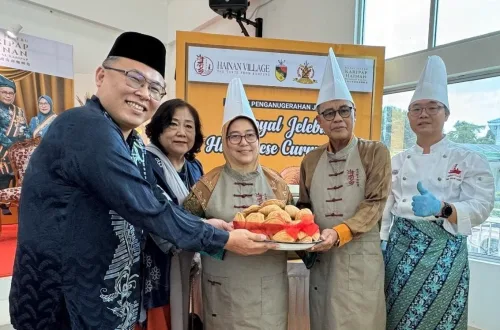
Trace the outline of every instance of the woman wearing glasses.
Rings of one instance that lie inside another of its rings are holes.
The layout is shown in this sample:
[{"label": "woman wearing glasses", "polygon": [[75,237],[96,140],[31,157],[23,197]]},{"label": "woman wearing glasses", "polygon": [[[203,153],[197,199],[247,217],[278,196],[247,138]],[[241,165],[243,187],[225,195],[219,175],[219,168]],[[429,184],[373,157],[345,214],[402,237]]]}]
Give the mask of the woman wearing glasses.
[{"label": "woman wearing glasses", "polygon": [[[222,129],[223,153],[227,164],[213,170],[204,176],[194,187],[184,203],[185,209],[201,217],[217,217],[228,222],[232,221],[236,213],[252,205],[257,205],[268,199],[278,199],[288,204],[292,203],[292,196],[285,181],[274,171],[261,166],[259,162],[259,145],[258,126],[240,80],[236,78],[229,83],[225,106]],[[205,329],[210,330],[266,329],[287,330],[288,304],[287,257],[284,251],[270,251],[263,255],[242,257],[229,252],[221,253],[220,257],[202,255],[202,283],[204,318]]]},{"label": "woman wearing glasses", "polygon": [[[199,115],[194,107],[180,99],[173,99],[165,102],[161,105],[146,127],[146,133],[151,142],[147,147],[148,162],[152,167],[158,184],[164,191],[168,199],[179,205],[183,203],[191,188],[203,174],[203,169],[201,164],[195,157],[203,143],[203,137]],[[147,240],[144,252],[144,293],[145,305],[148,309],[147,322],[147,329],[162,330],[188,330],[188,324],[190,281],[190,272],[195,252],[177,251],[173,245],[166,241],[153,236]]]},{"label": "woman wearing glasses", "polygon": [[417,134],[417,144],[392,158],[392,191],[387,202],[382,221],[381,237],[384,242],[386,270],[385,281],[387,316],[387,329],[450,329],[467,330],[467,308],[469,285],[469,273],[467,243],[467,235],[471,235],[471,228],[480,224],[488,218],[494,203],[494,180],[487,160],[482,156],[448,140],[443,134],[443,127],[450,114],[447,90],[447,76],[445,64],[438,56],[430,56],[409,106],[408,118],[412,129]]},{"label": "woman wearing glasses", "polygon": [[33,138],[39,136],[43,137],[50,125],[57,116],[53,110],[53,103],[51,98],[46,95],[41,95],[38,100],[38,112],[37,116],[32,118],[30,122],[30,128],[33,134]]}]

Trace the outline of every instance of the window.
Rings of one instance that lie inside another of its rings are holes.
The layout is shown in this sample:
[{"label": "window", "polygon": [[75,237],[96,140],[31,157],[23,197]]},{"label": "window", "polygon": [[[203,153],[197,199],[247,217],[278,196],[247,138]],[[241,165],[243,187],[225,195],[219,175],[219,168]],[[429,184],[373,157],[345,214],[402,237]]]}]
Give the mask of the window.
[{"label": "window", "polygon": [[440,45],[493,32],[500,30],[500,22],[495,16],[500,12],[500,1],[496,0],[439,0],[438,4],[437,19],[436,45]]},{"label": "window", "polygon": [[416,143],[416,136],[411,129],[407,115],[407,110],[414,91],[407,92],[384,95],[383,100],[382,123],[381,139],[390,149],[392,156],[407,149]]},{"label": "window", "polygon": [[500,20],[496,20],[496,15],[500,10],[500,0],[420,0],[416,1],[406,0],[362,0],[364,5],[363,22],[363,45],[386,46],[386,59],[423,50],[465,39],[490,33],[500,31]]},{"label": "window", "polygon": [[[472,229],[473,233],[469,238],[469,252],[500,258],[499,244],[500,240],[500,77],[483,79],[450,84],[448,88],[450,107],[450,119],[445,123],[444,130],[449,139],[484,155],[488,160],[495,179],[496,191],[496,197],[494,209],[485,223]],[[384,95],[383,102],[381,140],[390,148],[392,156],[411,147],[416,141],[415,135],[411,130],[407,117],[407,109],[414,91],[404,92]]]},{"label": "window", "polygon": [[365,0],[364,27],[363,43],[366,45],[379,46],[386,46],[386,58],[389,58],[425,49],[428,47],[428,38],[430,7],[431,0],[420,0],[416,1],[412,0]]}]

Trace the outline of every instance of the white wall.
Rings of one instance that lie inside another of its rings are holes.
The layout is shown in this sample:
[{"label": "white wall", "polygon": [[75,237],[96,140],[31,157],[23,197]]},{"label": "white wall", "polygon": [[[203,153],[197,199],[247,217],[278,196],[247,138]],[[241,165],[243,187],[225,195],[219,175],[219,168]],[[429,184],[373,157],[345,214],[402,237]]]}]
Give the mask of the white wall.
[{"label": "white wall", "polygon": [[[13,24],[21,24],[23,27],[22,33],[53,40],[73,45],[74,63],[74,67],[75,73],[89,73],[94,71],[96,67],[106,56],[115,38],[120,34],[120,30],[91,22],[45,8],[35,4],[22,1],[10,0],[0,0],[0,7],[6,10],[0,10],[0,27],[7,28]],[[70,2],[77,2],[73,0]]]},{"label": "white wall", "polygon": [[23,1],[44,6],[77,17],[109,26],[121,30],[132,30],[143,33],[154,35],[162,40],[166,40],[167,36],[166,20],[167,12],[167,0],[125,1],[127,0],[21,0]]},{"label": "white wall", "polygon": [[500,265],[483,261],[479,261],[474,259],[470,259],[470,270],[471,274],[469,304],[469,325],[482,330],[496,330],[500,329],[500,312],[499,305],[500,283]]},{"label": "white wall", "polygon": [[[263,18],[263,37],[268,38],[351,44],[355,41],[356,13],[359,0],[252,0],[246,16],[254,20],[258,17]],[[169,17],[168,21],[169,41],[167,49],[167,96],[172,99],[175,95],[175,82],[174,78],[175,64],[175,31],[196,31],[208,33],[242,36],[241,30],[236,21],[223,19],[209,8],[207,0],[168,0],[168,9]],[[255,36],[255,28],[245,25],[250,36]]]},{"label": "white wall", "polygon": [[[252,0],[246,16],[253,19],[260,17],[264,19],[263,37],[270,38],[339,43],[353,43],[355,30],[355,16],[358,0],[258,0]],[[168,0],[168,44],[175,39],[175,31],[189,31],[194,30],[205,31],[207,23],[211,24],[226,24],[213,18],[220,17],[211,10],[208,5],[208,0]],[[236,22],[232,21],[232,27],[221,31],[221,34],[240,34],[240,29]]]},{"label": "white wall", "polygon": [[95,77],[94,73],[76,73],[74,77],[75,104],[77,107],[76,96],[78,96],[83,102],[85,99],[85,95],[88,93],[93,94],[96,92]]},{"label": "white wall", "polygon": [[208,7],[209,0],[166,0],[168,5],[167,16],[167,38],[166,42],[170,43],[175,40],[176,31],[191,31],[196,30],[203,25],[219,16]]},{"label": "white wall", "polygon": [[154,35],[166,43],[167,39],[167,0],[149,0],[145,2],[126,0],[87,0],[83,1],[73,0],[0,0],[0,28],[7,28],[14,24],[21,24],[23,28],[22,33],[53,40],[68,44],[73,45],[75,94],[83,98],[85,94],[95,92],[94,74],[97,67],[107,55],[116,37],[122,32],[131,30]]},{"label": "white wall", "polygon": [[0,327],[3,325],[10,324],[9,303],[9,296],[11,284],[11,277],[0,277]]},{"label": "white wall", "polygon": [[258,16],[264,19],[263,37],[268,38],[273,38],[319,42],[325,42],[341,44],[343,43],[350,44],[354,43],[355,26],[356,0],[309,0],[305,1],[287,0],[273,0],[258,10]]}]

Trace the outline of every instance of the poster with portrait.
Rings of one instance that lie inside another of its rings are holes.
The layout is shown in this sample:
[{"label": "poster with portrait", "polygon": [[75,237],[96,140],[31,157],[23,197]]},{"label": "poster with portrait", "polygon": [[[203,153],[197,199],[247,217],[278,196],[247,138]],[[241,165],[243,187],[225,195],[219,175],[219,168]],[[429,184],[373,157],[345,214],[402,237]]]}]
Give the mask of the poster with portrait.
[{"label": "poster with portrait", "polygon": [[0,191],[17,185],[16,178],[9,156],[9,149],[23,144],[29,144],[31,140],[39,141],[47,131],[53,121],[61,112],[74,106],[73,57],[73,46],[45,39],[19,33],[16,38],[11,37],[5,30],[0,29]]}]

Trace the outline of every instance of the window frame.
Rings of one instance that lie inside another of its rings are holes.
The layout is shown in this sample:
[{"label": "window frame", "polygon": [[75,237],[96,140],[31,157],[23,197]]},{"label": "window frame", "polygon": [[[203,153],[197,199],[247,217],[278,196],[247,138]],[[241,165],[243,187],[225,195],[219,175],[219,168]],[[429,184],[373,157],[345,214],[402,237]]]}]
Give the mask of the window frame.
[{"label": "window frame", "polygon": [[[385,60],[409,56],[410,55],[428,52],[432,50],[437,50],[466,42],[490,37],[500,35],[500,31],[495,31],[485,34],[478,35],[473,37],[465,38],[453,42],[442,44],[436,47],[436,43],[438,20],[439,0],[430,0],[431,4],[429,10],[429,17],[428,26],[429,24],[427,43],[427,48],[418,51],[387,58]],[[357,5],[357,16],[355,20],[355,43],[362,45],[364,45],[366,9],[366,0],[357,0],[356,7]]]}]

